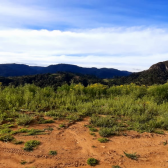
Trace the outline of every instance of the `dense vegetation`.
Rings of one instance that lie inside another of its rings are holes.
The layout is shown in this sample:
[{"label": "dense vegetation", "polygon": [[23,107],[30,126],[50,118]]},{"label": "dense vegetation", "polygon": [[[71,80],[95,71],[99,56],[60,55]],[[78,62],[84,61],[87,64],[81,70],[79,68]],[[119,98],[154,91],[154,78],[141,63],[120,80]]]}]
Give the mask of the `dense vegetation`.
[{"label": "dense vegetation", "polygon": [[87,86],[89,84],[100,83],[105,84],[105,82],[103,80],[96,77],[95,76],[78,74],[62,72],[58,72],[60,73],[52,74],[41,74],[28,76],[12,77],[4,78],[6,77],[0,77],[0,81],[3,86],[7,86],[11,85],[16,87],[16,86],[28,84],[35,84],[36,86],[43,87],[51,86],[52,87],[56,90],[58,87],[66,83],[69,85],[73,82],[74,83],[81,83],[85,86]]},{"label": "dense vegetation", "polygon": [[[12,140],[11,134],[21,133],[21,131],[13,132],[10,127],[17,125],[28,125],[33,122],[40,123],[49,123],[59,119],[65,119],[71,121],[69,122],[82,120],[84,117],[89,116],[90,120],[91,128],[97,127],[100,135],[104,137],[115,135],[119,135],[126,130],[135,130],[141,132],[147,132],[164,133],[163,130],[168,130],[168,113],[167,109],[168,105],[168,83],[162,85],[144,86],[139,86],[134,84],[109,87],[98,83],[89,85],[85,87],[81,84],[70,84],[72,85],[65,84],[59,87],[56,91],[51,87],[46,87],[42,88],[38,87],[33,84],[27,84],[24,86],[12,87],[14,86],[0,87],[0,123],[1,129],[0,134],[1,140],[7,139]],[[27,131],[30,135],[36,133],[40,133],[40,130],[30,130]],[[42,117],[49,116],[53,118],[52,120],[46,120]],[[98,131],[95,129],[91,129],[91,131]]]},{"label": "dense vegetation", "polygon": [[138,85],[148,85],[159,84],[163,84],[167,82],[168,78],[168,61],[164,61],[166,62],[162,62],[152,65],[148,70],[136,73],[132,73],[131,75],[124,77],[123,77],[112,79],[109,81],[109,85],[115,85],[128,84],[132,83],[132,82],[137,84]]}]

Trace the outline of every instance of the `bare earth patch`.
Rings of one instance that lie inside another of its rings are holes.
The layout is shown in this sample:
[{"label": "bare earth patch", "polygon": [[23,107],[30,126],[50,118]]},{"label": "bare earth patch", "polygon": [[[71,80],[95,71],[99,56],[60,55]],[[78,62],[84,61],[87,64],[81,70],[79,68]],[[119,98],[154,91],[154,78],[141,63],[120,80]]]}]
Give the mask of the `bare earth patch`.
[{"label": "bare earth patch", "polygon": [[[85,125],[89,124],[89,120],[85,119],[84,121],[76,122],[76,123],[64,128],[60,128],[59,125],[65,121],[54,121],[56,122],[51,124],[33,125],[28,128],[43,129],[50,127],[54,129],[51,132],[47,130],[45,135],[25,136],[21,134],[16,135],[15,137],[17,140],[21,140],[25,142],[29,140],[37,140],[41,142],[41,144],[31,152],[27,152],[23,150],[24,144],[19,145],[15,145],[11,143],[6,143],[0,142],[0,168],[43,168],[64,168],[69,167],[73,168],[77,167],[82,168],[87,168],[92,167],[87,165],[87,158],[94,158],[99,160],[99,165],[95,166],[95,168],[112,168],[113,165],[117,165],[123,168],[168,168],[168,145],[163,144],[168,138],[168,134],[162,135],[156,134],[144,133],[140,134],[134,131],[130,131],[126,134],[122,136],[116,136],[110,137],[108,143],[101,143],[96,139],[101,138],[96,131],[96,137],[90,135],[89,128],[85,127]],[[139,156],[137,160],[133,160],[125,156],[124,152],[131,153],[135,153]],[[57,151],[57,155],[49,155],[49,151]],[[26,162],[25,164],[21,164],[22,160]]]}]

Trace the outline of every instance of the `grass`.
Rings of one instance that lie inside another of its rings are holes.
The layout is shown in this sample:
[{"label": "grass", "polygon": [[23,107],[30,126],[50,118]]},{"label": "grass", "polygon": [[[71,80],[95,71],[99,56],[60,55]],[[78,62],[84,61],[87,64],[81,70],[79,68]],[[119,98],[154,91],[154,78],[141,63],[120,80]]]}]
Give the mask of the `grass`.
[{"label": "grass", "polygon": [[39,135],[44,134],[44,130],[34,129],[30,129],[26,135],[28,136],[33,135]]},{"label": "grass", "polygon": [[163,142],[163,145],[166,146],[168,142],[167,141],[167,140]]},{"label": "grass", "polygon": [[90,131],[93,132],[97,132],[98,130],[98,129],[91,127],[93,128],[89,128]]},{"label": "grass", "polygon": [[29,140],[31,141],[27,141],[24,146],[26,147],[22,148],[27,151],[32,151],[36,146],[40,145],[40,141],[34,140]]},{"label": "grass", "polygon": [[49,155],[57,155],[57,151],[49,151]]},{"label": "grass", "polygon": [[135,153],[128,153],[124,152],[125,156],[133,160],[137,160],[139,156]]},{"label": "grass", "polygon": [[94,166],[98,164],[98,160],[94,158],[90,158],[87,160],[87,164],[91,166]]},{"label": "grass", "polygon": [[16,119],[17,124],[20,125],[24,125],[22,126],[26,125],[29,125],[32,121],[33,123],[34,118],[32,116],[25,114],[21,114],[20,113],[19,118]]},{"label": "grass", "polygon": [[38,122],[38,124],[45,124],[50,123],[54,123],[54,121],[50,119],[46,120],[45,119],[41,117]]},{"label": "grass", "polygon": [[[99,132],[100,136],[105,137],[116,135],[122,135],[122,131],[133,130],[140,132],[150,132],[162,134],[168,129],[168,112],[167,108],[168,104],[168,82],[162,85],[144,86],[145,85],[140,86],[133,84],[109,87],[98,83],[92,84],[85,87],[80,84],[75,84],[73,83],[69,85],[66,84],[59,87],[55,90],[50,87],[41,88],[34,85],[27,84],[23,86],[13,87],[12,86],[4,87],[0,86],[0,116],[1,130],[4,129],[0,134],[15,134],[18,132],[10,131],[11,127],[21,125],[26,126],[36,122],[43,124],[55,122],[51,119],[45,120],[43,116],[49,116],[59,120],[62,119],[73,121],[79,121],[86,117],[90,117],[90,125],[88,125],[91,132]],[[18,133],[28,133],[25,128]],[[65,124],[62,124],[58,127],[65,127]],[[30,111],[37,111],[35,112],[27,113]],[[32,134],[38,134],[33,132]]]},{"label": "grass", "polygon": [[25,142],[21,141],[15,140],[12,142],[16,145],[23,144]]},{"label": "grass", "polygon": [[112,168],[121,168],[121,167],[117,165],[113,165]]},{"label": "grass", "polygon": [[6,142],[10,142],[14,140],[14,137],[10,135],[4,135],[0,137],[0,141]]},{"label": "grass", "polygon": [[94,136],[95,138],[96,136],[96,134],[94,132],[90,132],[90,135]]},{"label": "grass", "polygon": [[59,127],[61,128],[65,127],[65,124],[60,124]]},{"label": "grass", "polygon": [[105,143],[109,141],[109,139],[105,138],[98,138],[98,141],[101,143]]},{"label": "grass", "polygon": [[23,165],[25,165],[27,162],[25,160],[21,160],[20,164],[21,163]]}]

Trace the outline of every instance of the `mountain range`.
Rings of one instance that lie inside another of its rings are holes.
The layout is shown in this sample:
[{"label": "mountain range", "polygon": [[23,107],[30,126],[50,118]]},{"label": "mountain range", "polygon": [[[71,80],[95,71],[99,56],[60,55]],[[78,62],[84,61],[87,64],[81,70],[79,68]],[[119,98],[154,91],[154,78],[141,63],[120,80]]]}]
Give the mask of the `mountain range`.
[{"label": "mountain range", "polygon": [[67,64],[63,64],[51,65],[47,67],[34,66],[30,66],[22,64],[0,64],[0,76],[6,77],[21,76],[31,75],[40,74],[50,73],[65,72],[79,73],[85,75],[93,75],[99,78],[112,78],[117,76],[119,77],[123,76],[127,76],[131,74],[131,72],[125,71],[121,71],[116,69],[110,68],[100,68],[102,69],[94,68],[85,68],[74,65]]},{"label": "mountain range", "polygon": [[152,65],[149,69],[141,72],[133,73],[126,77],[123,77],[115,79],[111,81],[111,84],[117,84],[115,85],[124,84],[135,83],[139,85],[143,84],[146,85],[160,84],[164,84],[164,83],[168,82],[168,61],[163,61],[165,62],[160,62]]},{"label": "mountain range", "polygon": [[22,85],[26,83],[33,83],[39,86],[46,86],[51,85],[55,87],[59,86],[66,82],[66,83],[70,84],[73,80],[76,83],[81,83],[86,86],[92,83],[99,83],[106,84],[110,86],[115,85],[120,85],[134,83],[138,85],[144,85],[163,84],[168,82],[168,61],[160,62],[153,65],[147,70],[135,73],[131,73],[126,71],[120,71],[116,69],[112,69],[103,68],[99,69],[95,68],[84,68],[73,65],[64,64],[52,65],[45,67],[30,66],[21,64],[0,64],[0,80],[5,86],[10,84],[15,86]]}]

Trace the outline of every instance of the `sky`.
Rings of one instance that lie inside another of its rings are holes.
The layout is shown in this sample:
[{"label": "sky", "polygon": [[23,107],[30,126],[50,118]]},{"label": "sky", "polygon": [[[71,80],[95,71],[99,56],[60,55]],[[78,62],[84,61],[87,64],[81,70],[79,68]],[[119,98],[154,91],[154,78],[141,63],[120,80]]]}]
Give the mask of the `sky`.
[{"label": "sky", "polygon": [[132,0],[54,0],[0,0],[0,64],[9,63],[14,63],[25,64],[33,66],[47,66],[53,64],[65,63],[77,65],[82,67],[113,68],[135,72],[146,70],[153,64],[159,62],[168,60],[168,0],[142,0],[138,1]]}]

